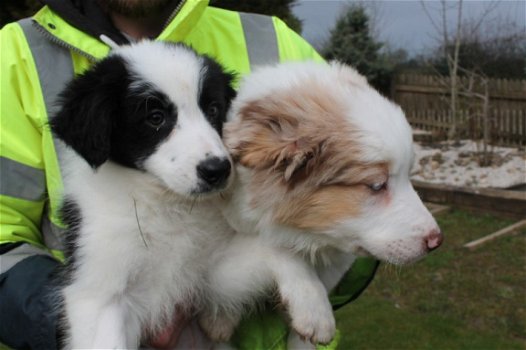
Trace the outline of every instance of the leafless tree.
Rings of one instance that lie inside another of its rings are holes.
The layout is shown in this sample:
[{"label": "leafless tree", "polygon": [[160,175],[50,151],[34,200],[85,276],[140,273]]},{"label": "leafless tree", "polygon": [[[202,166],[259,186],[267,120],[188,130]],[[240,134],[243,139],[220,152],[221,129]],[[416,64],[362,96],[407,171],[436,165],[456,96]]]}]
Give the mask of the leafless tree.
[{"label": "leafless tree", "polygon": [[[490,104],[489,83],[489,78],[481,72],[477,72],[473,70],[469,70],[459,67],[459,71],[463,72],[464,78],[459,80],[459,96],[463,97],[475,105],[474,112],[466,117],[473,121],[474,127],[473,135],[475,139],[480,139],[481,147],[478,151],[478,163],[482,166],[487,166],[491,165],[491,157],[492,149],[490,146],[490,132],[492,120],[489,108]],[[480,119],[482,130],[478,127]],[[479,131],[481,131],[481,135],[479,135]]]},{"label": "leafless tree", "polygon": [[[453,139],[458,141],[459,136],[459,95],[465,95],[475,96],[466,89],[466,87],[461,85],[459,81],[459,72],[468,73],[474,76],[477,72],[470,72],[459,65],[459,55],[461,46],[463,42],[464,35],[471,35],[479,31],[484,21],[497,6],[499,1],[488,2],[480,16],[474,21],[470,22],[469,30],[466,29],[466,24],[463,15],[463,9],[464,1],[460,0],[453,2],[445,0],[440,0],[439,4],[439,8],[430,9],[428,2],[421,0],[421,4],[423,9],[434,28],[436,32],[435,38],[438,42],[443,51],[444,58],[447,63],[448,71],[447,77],[439,77],[440,82],[448,89],[448,101],[451,118],[451,126],[448,133],[448,138]],[[456,11],[456,22],[452,32],[447,18],[450,11]]]}]

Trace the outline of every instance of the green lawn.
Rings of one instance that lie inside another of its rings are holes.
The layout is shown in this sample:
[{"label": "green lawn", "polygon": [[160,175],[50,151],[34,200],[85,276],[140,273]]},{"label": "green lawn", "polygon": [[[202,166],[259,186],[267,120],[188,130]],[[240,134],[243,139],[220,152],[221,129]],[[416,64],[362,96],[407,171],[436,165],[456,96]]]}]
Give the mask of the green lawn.
[{"label": "green lawn", "polygon": [[469,241],[485,236],[514,222],[487,215],[473,214],[457,210],[451,212],[438,215],[437,219],[445,235],[444,245],[423,260],[411,266],[401,268],[385,264],[379,268],[377,275],[371,285],[357,301],[337,311],[336,315],[342,335],[341,349],[526,349],[526,229],[522,230],[519,235],[502,237],[486,244],[473,251],[467,250],[461,246]]}]

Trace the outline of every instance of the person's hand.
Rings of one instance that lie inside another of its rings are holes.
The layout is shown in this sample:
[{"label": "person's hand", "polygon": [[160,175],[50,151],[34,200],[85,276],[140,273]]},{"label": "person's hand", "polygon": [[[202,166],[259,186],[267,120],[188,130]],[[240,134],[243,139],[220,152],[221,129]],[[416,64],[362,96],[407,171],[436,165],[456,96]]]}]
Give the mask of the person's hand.
[{"label": "person's hand", "polygon": [[187,314],[178,308],[176,308],[172,322],[161,330],[160,332],[151,335],[147,343],[148,346],[157,349],[174,349],[176,346],[180,335],[182,331],[189,323],[190,319]]}]

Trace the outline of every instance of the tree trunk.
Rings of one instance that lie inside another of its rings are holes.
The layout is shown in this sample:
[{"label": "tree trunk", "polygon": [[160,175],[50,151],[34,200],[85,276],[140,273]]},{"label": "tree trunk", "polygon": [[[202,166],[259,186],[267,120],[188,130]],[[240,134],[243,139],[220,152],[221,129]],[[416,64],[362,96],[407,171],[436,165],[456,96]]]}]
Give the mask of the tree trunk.
[{"label": "tree trunk", "polygon": [[459,0],[458,9],[457,23],[455,43],[454,50],[454,55],[452,59],[450,71],[450,107],[452,120],[452,124],[448,136],[449,139],[454,139],[457,143],[459,140],[458,125],[459,121],[458,114],[458,77],[459,55],[461,40],[462,11],[463,0]]},{"label": "tree trunk", "polygon": [[490,139],[489,128],[489,99],[490,99],[488,87],[488,80],[483,81],[484,86],[484,90],[483,109],[482,113],[483,123],[483,162],[484,162],[483,166],[488,166],[490,162],[489,155],[490,157],[490,152],[488,151],[488,147]]}]

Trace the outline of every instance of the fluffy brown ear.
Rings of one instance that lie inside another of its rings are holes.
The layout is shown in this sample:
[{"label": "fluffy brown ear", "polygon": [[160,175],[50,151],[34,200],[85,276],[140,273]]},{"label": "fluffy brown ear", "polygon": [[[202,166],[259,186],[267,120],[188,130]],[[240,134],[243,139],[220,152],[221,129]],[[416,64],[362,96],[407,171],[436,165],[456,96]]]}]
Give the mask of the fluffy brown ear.
[{"label": "fluffy brown ear", "polygon": [[284,177],[285,181],[289,181],[302,170],[307,168],[308,163],[315,157],[317,147],[311,147],[311,144],[304,138],[300,138],[287,148],[289,149],[285,158],[279,163],[283,168]]},{"label": "fluffy brown ear", "polygon": [[294,110],[294,106],[280,104],[270,98],[266,98],[248,103],[239,110],[237,120],[228,123],[225,127],[225,141],[234,159],[245,167],[255,169],[267,169],[281,172],[285,181],[289,181],[297,174],[300,169],[304,169],[309,161],[313,159],[319,146],[316,141],[302,134],[300,127],[300,122],[296,114],[301,111]]}]

